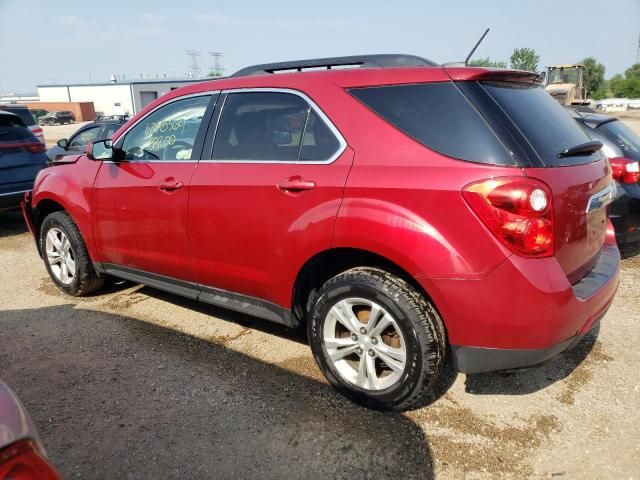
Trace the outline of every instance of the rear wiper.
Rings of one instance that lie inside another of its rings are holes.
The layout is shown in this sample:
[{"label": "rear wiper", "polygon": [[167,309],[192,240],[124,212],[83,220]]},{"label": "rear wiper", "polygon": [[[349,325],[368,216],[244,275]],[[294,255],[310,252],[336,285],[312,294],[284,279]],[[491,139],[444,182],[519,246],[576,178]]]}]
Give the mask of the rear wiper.
[{"label": "rear wiper", "polygon": [[564,150],[558,154],[558,157],[561,158],[573,156],[577,156],[594,153],[601,149],[604,145],[599,141],[590,141]]}]

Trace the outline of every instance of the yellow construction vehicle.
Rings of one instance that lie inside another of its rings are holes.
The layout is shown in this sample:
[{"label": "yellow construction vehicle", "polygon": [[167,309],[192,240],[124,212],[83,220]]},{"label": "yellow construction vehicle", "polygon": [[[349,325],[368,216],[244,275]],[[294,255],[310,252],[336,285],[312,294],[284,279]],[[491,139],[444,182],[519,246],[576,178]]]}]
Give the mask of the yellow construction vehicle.
[{"label": "yellow construction vehicle", "polygon": [[547,67],[545,90],[555,98],[560,103],[564,105],[586,105],[591,102],[587,99],[587,91],[584,85],[584,74],[585,66],[580,64],[568,64],[566,65],[555,65]]}]

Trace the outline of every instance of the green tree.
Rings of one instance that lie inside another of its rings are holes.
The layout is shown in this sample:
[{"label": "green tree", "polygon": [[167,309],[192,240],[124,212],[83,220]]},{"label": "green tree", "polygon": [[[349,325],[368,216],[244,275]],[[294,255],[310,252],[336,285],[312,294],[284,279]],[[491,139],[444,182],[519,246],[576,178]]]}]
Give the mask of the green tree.
[{"label": "green tree", "polygon": [[470,66],[478,67],[499,68],[507,68],[507,63],[503,61],[496,61],[492,60],[488,57],[484,58],[469,61]]},{"label": "green tree", "polygon": [[621,93],[624,89],[624,85],[626,82],[625,78],[621,74],[617,74],[609,80],[609,90],[614,97],[618,97],[622,96]]},{"label": "green tree", "polygon": [[587,91],[588,96],[594,97],[595,92],[602,92],[604,89],[604,81],[605,69],[604,65],[600,63],[593,57],[589,57],[579,62],[585,66],[584,79],[584,85]]},{"label": "green tree", "polygon": [[636,64],[635,64],[629,68],[625,71],[625,75],[626,79],[640,78],[640,63]]},{"label": "green tree", "polygon": [[510,58],[511,66],[513,69],[537,72],[538,66],[540,59],[539,55],[533,49],[527,48],[515,48]]}]

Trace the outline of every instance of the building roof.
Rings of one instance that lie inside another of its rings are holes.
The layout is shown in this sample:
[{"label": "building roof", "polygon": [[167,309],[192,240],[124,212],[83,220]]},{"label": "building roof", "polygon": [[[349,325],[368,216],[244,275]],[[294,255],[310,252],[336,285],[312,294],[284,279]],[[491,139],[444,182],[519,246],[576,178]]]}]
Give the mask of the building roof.
[{"label": "building roof", "polygon": [[212,79],[221,77],[205,77],[207,78],[193,79],[158,79],[154,80],[150,79],[147,80],[143,79],[126,80],[114,82],[97,82],[75,83],[45,84],[37,85],[36,88],[55,87],[64,87],[97,86],[131,85],[134,84],[155,84],[178,83],[182,83],[186,84],[195,83],[212,80]]}]

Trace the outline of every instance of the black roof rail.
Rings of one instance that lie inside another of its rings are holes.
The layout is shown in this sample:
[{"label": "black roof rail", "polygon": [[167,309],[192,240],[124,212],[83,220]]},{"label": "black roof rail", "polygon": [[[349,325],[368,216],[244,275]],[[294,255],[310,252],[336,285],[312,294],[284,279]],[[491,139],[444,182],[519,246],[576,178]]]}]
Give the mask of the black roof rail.
[{"label": "black roof rail", "polygon": [[313,68],[317,69],[322,68],[331,69],[332,67],[349,66],[356,66],[360,68],[376,68],[409,67],[423,66],[430,67],[439,66],[436,63],[424,58],[418,56],[401,54],[373,54],[371,55],[364,55],[333,57],[281,62],[255,65],[246,67],[234,73],[231,77],[236,77],[265,74],[270,74],[292,70],[300,72],[304,70]]}]

